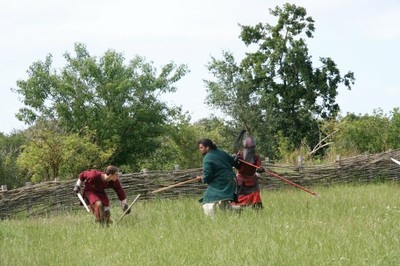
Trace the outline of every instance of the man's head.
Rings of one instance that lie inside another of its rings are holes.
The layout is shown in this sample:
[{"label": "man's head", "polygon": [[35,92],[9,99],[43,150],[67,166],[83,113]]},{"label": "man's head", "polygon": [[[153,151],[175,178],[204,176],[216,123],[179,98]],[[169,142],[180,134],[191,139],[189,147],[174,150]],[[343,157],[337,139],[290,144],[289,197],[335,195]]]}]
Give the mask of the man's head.
[{"label": "man's head", "polygon": [[255,153],[255,140],[250,136],[243,141],[243,154],[244,160],[248,162],[253,163],[255,162],[255,157],[254,159]]},{"label": "man's head", "polygon": [[246,138],[243,142],[243,147],[246,148],[255,148],[256,144],[254,139],[250,136]]},{"label": "man's head", "polygon": [[112,165],[109,165],[105,170],[104,181],[115,181],[117,180],[119,176],[118,171],[119,171],[117,167]]},{"label": "man's head", "polygon": [[210,150],[216,149],[217,148],[215,144],[209,139],[201,139],[203,140],[199,140],[197,144],[198,146],[198,148],[201,154],[204,155]]}]

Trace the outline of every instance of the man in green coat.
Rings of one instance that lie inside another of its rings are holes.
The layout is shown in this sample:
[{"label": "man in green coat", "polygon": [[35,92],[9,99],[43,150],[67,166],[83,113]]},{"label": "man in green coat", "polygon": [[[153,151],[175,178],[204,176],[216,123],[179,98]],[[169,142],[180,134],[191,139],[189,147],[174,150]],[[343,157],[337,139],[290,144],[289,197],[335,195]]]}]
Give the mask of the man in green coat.
[{"label": "man in green coat", "polygon": [[232,167],[237,167],[237,161],[230,155],[224,151],[217,148],[215,144],[209,139],[203,139],[198,142],[198,148],[201,154],[204,156],[202,164],[203,174],[202,176],[197,176],[198,181],[208,184],[208,186],[201,201],[204,212],[207,216],[214,216],[217,206],[221,209],[231,209],[231,203],[235,198],[236,185],[235,174]]}]

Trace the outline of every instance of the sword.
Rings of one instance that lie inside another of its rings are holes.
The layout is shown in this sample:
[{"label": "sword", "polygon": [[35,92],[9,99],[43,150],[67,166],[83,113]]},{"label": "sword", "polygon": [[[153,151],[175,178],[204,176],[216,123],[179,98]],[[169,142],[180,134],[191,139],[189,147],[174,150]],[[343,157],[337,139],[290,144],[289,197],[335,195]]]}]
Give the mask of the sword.
[{"label": "sword", "polygon": [[399,165],[400,165],[400,161],[397,160],[393,158],[391,158],[392,161]]},{"label": "sword", "polygon": [[76,194],[79,199],[85,208],[86,208],[87,212],[91,212],[90,211],[88,207],[81,194],[79,193]]}]

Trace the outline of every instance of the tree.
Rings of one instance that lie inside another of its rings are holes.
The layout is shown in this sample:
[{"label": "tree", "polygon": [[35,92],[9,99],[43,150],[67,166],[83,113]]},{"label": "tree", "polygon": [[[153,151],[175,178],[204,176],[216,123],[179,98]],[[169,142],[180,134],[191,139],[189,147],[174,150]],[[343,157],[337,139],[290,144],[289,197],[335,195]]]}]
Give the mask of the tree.
[{"label": "tree", "polygon": [[218,147],[228,151],[233,152],[232,148],[234,143],[235,132],[221,119],[214,117],[200,120],[194,123],[190,123],[190,116],[186,114],[180,114],[171,119],[164,135],[160,137],[162,145],[148,158],[142,158],[141,167],[156,170],[169,170],[174,169],[174,165],[179,165],[182,169],[197,168],[201,167],[202,158],[198,150],[197,143],[200,139],[207,138],[211,139],[216,143]]},{"label": "tree", "polygon": [[390,144],[390,148],[395,149],[399,149],[400,147],[400,133],[399,135],[400,129],[400,109],[398,108],[394,108],[390,113],[390,125],[388,131],[388,140]]},{"label": "tree", "polygon": [[28,71],[29,79],[17,81],[18,89],[13,90],[22,96],[22,100],[26,107],[22,108],[17,115],[19,119],[31,125],[40,119],[56,120],[60,126],[67,132],[81,134],[83,128],[94,133],[92,142],[105,150],[113,148],[114,152],[107,163],[136,165],[138,158],[148,156],[160,145],[158,137],[163,134],[163,128],[168,118],[172,113],[181,111],[176,108],[169,107],[158,99],[161,94],[175,91],[173,84],[186,74],[188,70],[185,65],[176,66],[173,62],[163,66],[159,72],[142,57],[136,56],[126,65],[124,56],[112,50],[107,50],[101,58],[91,56],[84,45],[77,43],[75,47],[75,54],[65,53],[66,66],[58,71],[52,68],[52,55],[47,55],[45,62],[38,61],[31,65]]},{"label": "tree", "polygon": [[308,17],[305,9],[292,4],[286,4],[281,8],[270,9],[270,14],[277,18],[276,25],[264,24],[260,23],[254,26],[241,26],[240,38],[248,46],[253,45],[256,49],[247,53],[243,60],[238,65],[231,52],[224,52],[221,61],[213,57],[208,66],[209,71],[213,74],[216,80],[206,81],[206,85],[208,90],[207,103],[214,108],[219,109],[240,126],[244,127],[251,134],[256,136],[263,145],[259,148],[272,157],[279,156],[277,135],[278,131],[282,138],[290,140],[293,147],[298,148],[306,138],[309,145],[314,146],[319,142],[318,119],[327,120],[335,118],[340,109],[339,105],[335,102],[338,86],[343,83],[349,90],[354,82],[354,75],[351,71],[342,76],[334,61],[330,57],[320,58],[321,66],[317,68],[313,67],[312,59],[308,52],[305,38],[313,38],[314,22],[312,18]]},{"label": "tree", "polygon": [[374,110],[373,115],[366,114],[361,116],[349,113],[342,119],[336,125],[338,132],[333,138],[334,144],[332,148],[337,153],[344,155],[353,155],[361,153],[377,153],[386,151],[390,149],[394,149],[399,148],[399,138],[398,133],[400,130],[399,116],[398,109],[395,108],[392,113],[392,117],[388,116],[380,109]]},{"label": "tree", "polygon": [[6,184],[10,190],[11,189],[23,185],[28,179],[24,178],[27,172],[17,166],[17,159],[21,152],[21,148],[26,142],[26,137],[24,131],[13,131],[11,134],[7,135],[0,133],[0,180],[1,184]]},{"label": "tree", "polygon": [[79,134],[73,133],[65,133],[63,129],[59,127],[55,121],[41,121],[26,131],[27,139],[26,143],[22,147],[22,151],[17,160],[19,166],[27,171],[27,176],[34,182],[53,180],[57,178],[63,179],[76,178],[79,172],[89,168],[104,169],[106,160],[114,153],[112,149],[106,150],[102,149],[98,146],[90,141],[91,137],[91,133],[85,130]]}]

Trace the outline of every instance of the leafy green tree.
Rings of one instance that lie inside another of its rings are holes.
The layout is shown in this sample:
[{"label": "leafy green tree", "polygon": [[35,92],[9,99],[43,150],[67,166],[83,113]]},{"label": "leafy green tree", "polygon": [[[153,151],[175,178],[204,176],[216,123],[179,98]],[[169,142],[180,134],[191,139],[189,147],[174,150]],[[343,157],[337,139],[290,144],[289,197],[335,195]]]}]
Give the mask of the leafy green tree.
[{"label": "leafy green tree", "polygon": [[308,16],[305,9],[292,4],[285,4],[281,7],[270,9],[270,14],[278,19],[274,25],[260,23],[254,26],[241,26],[240,38],[251,49],[240,63],[236,62],[231,52],[224,52],[221,60],[213,57],[208,66],[209,71],[214,75],[215,80],[205,82],[208,89],[207,103],[211,106],[220,110],[231,118],[239,127],[243,127],[258,139],[261,144],[258,148],[273,158],[279,156],[278,145],[278,138],[283,138],[292,142],[287,144],[297,149],[306,140],[310,146],[317,145],[319,136],[318,127],[318,119],[328,120],[336,117],[340,109],[336,101],[338,85],[343,84],[349,89],[354,82],[354,75],[351,71],[342,76],[334,61],[328,57],[321,57],[318,68],[314,67],[306,43],[306,38],[312,38],[314,30],[314,20]]},{"label": "leafy green tree", "polygon": [[175,155],[176,153],[177,157],[175,161],[182,169],[195,168],[201,167],[201,157],[198,151],[197,146],[197,142],[201,137],[201,133],[195,125],[190,123],[190,116],[186,115],[178,117],[176,121],[170,124],[169,131],[169,135],[172,142],[176,148]]},{"label": "leafy green tree", "polygon": [[26,170],[31,181],[36,182],[52,180],[56,178],[65,179],[76,177],[80,171],[90,168],[102,169],[109,158],[113,153],[113,149],[104,150],[90,141],[91,136],[89,132],[84,132],[79,135],[75,133],[66,133],[55,123],[47,121],[41,121],[26,131],[27,141],[22,147],[22,151],[17,160],[18,166]]},{"label": "leafy green tree", "polygon": [[400,147],[400,109],[398,108],[394,108],[390,113],[390,123],[388,131],[388,141],[390,144],[390,148],[395,149],[399,149]]},{"label": "leafy green tree", "polygon": [[223,120],[223,119],[212,116],[212,117],[199,120],[194,125],[199,133],[198,139],[208,138],[212,140],[217,146],[219,148],[223,149],[228,152],[235,152],[234,150],[235,146],[235,142],[237,135],[241,130],[236,128],[229,122]]},{"label": "leafy green tree", "polygon": [[363,115],[348,114],[338,122],[337,127],[339,130],[334,139],[334,143],[333,147],[337,153],[344,155],[350,154],[369,153],[377,153],[386,151],[390,149],[396,149],[400,148],[400,138],[399,134],[400,130],[400,114],[398,108],[394,108],[392,112],[388,115],[384,113],[382,109],[374,110],[372,115],[367,114]]},{"label": "leafy green tree", "polygon": [[8,135],[0,134],[0,180],[1,184],[5,184],[10,189],[24,185],[24,184],[28,179],[24,178],[27,173],[17,165],[17,159],[21,152],[21,147],[26,143],[26,137],[24,131],[15,131]]},{"label": "leafy green tree", "polygon": [[214,117],[200,120],[194,123],[190,123],[190,116],[184,114],[180,114],[170,121],[165,133],[161,138],[162,145],[148,158],[141,158],[141,164],[142,168],[146,168],[154,170],[173,170],[175,165],[179,165],[181,169],[201,168],[202,158],[198,150],[197,143],[200,139],[207,138],[211,139],[216,143],[218,147],[223,149],[229,152],[233,152],[235,132],[230,128],[228,124],[221,119]]},{"label": "leafy green tree", "polygon": [[228,125],[221,119],[214,117],[200,120],[194,123],[190,123],[190,117],[186,115],[179,115],[175,120],[170,122],[165,135],[162,138],[162,146],[151,156],[152,160],[158,159],[159,160],[148,169],[173,169],[175,165],[179,165],[181,169],[197,168],[201,167],[202,158],[198,150],[197,143],[200,139],[207,138],[211,139],[216,143],[218,147],[228,151],[232,151],[233,141],[233,134],[231,134]]},{"label": "leafy green tree", "polygon": [[163,129],[169,117],[173,113],[181,110],[169,107],[159,100],[159,96],[164,93],[174,92],[176,88],[172,85],[189,71],[185,65],[177,66],[173,63],[166,64],[158,71],[142,57],[136,56],[125,65],[125,56],[112,50],[108,50],[99,58],[91,56],[84,45],[77,43],[75,47],[75,54],[65,53],[66,65],[59,70],[52,69],[52,56],[48,55],[45,61],[38,61],[31,65],[28,71],[29,79],[17,81],[18,89],[13,90],[22,96],[25,107],[21,109],[17,115],[19,119],[31,125],[41,118],[55,120],[67,132],[81,134],[82,130],[86,129],[94,133],[92,142],[105,150],[114,149],[113,153],[108,163],[136,165],[138,158],[148,156],[160,146],[159,138],[163,133]]}]

